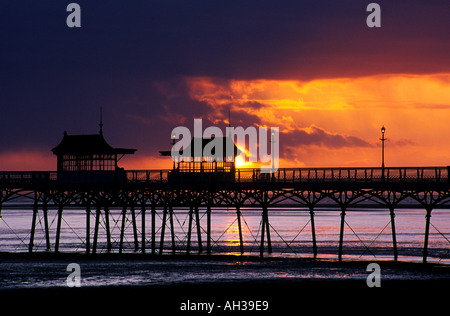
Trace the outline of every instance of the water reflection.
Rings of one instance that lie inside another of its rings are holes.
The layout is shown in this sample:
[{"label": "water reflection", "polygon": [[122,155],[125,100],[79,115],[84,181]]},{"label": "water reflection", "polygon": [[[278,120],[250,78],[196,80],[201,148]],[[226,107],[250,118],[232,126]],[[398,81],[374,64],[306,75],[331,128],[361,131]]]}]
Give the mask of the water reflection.
[{"label": "water reflection", "polygon": [[[343,259],[372,260],[393,260],[391,226],[388,210],[349,210],[345,218],[343,253]],[[269,214],[270,228],[273,256],[313,258],[311,226],[309,220],[309,213],[305,210],[270,209]],[[422,254],[424,230],[424,210],[405,210],[401,209],[396,212],[395,225],[399,260],[422,260]],[[32,211],[3,209],[0,227],[0,252],[27,252],[28,248]],[[235,210],[221,210],[212,210],[211,227],[211,239],[212,253],[240,255],[241,251],[240,245],[239,226]],[[316,210],[315,215],[315,222],[318,258],[327,259],[337,259],[340,225],[340,213],[335,210]],[[450,263],[450,210],[435,210],[432,214],[429,241],[429,262]],[[86,219],[84,210],[69,209],[64,211],[60,247],[60,252],[85,252]],[[244,254],[259,255],[259,245],[261,238],[261,210],[241,209],[241,226]],[[176,209],[173,220],[177,254],[186,252],[188,223],[186,210]],[[111,220],[113,252],[118,252],[121,220],[119,209],[111,211]],[[35,243],[35,250],[39,252],[45,251],[46,245],[42,217],[36,226]],[[126,221],[124,237],[124,252],[134,252],[134,234],[132,225]],[[57,210],[49,210],[49,219],[51,246],[53,251],[56,232],[56,218]],[[155,224],[156,229],[155,240],[158,253],[161,239],[162,210],[158,209]],[[98,253],[107,251],[105,226],[102,221],[99,232]],[[206,225],[205,210],[201,209],[201,239],[204,251],[206,248]],[[146,233],[146,246],[149,253],[152,242],[150,231],[152,225],[150,216],[147,216]],[[164,249],[171,254],[171,229],[168,225],[165,230]],[[198,250],[197,228],[194,220],[192,229],[191,252]],[[96,218],[91,215],[91,228],[90,232],[91,244],[94,233],[93,224]],[[141,235],[141,220],[139,212],[137,218],[139,239]]]}]

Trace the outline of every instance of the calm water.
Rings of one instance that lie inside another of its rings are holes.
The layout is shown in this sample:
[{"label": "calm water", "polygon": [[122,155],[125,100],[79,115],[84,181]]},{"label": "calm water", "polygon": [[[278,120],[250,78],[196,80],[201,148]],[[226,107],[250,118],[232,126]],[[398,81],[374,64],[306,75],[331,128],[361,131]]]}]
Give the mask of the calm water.
[{"label": "calm water", "polygon": [[[336,264],[325,261],[303,262],[276,259],[263,261],[251,260],[247,257],[233,257],[228,258],[220,257],[214,260],[198,258],[194,259],[179,258],[175,260],[171,259],[150,260],[139,257],[135,259],[126,258],[114,259],[84,259],[79,257],[73,258],[48,258],[4,259],[0,264],[0,289],[29,288],[66,287],[67,278],[72,271],[66,271],[69,263],[76,262],[80,267],[81,286],[85,287],[94,286],[116,286],[125,285],[130,286],[173,285],[203,283],[255,281],[300,280],[312,279],[353,280],[361,281],[364,286],[368,273],[366,269],[368,263],[354,264]],[[450,281],[450,274],[448,270],[443,268],[433,271],[401,267],[396,267],[391,264],[381,262],[382,280],[446,280]]]},{"label": "calm water", "polygon": [[[388,260],[393,258],[391,227],[389,212],[385,210],[351,210],[346,213],[343,253],[343,259],[376,260]],[[296,257],[309,258],[313,257],[310,217],[307,210],[295,210],[271,209],[269,212],[270,234],[272,245],[272,256]],[[424,238],[425,218],[425,210],[403,209],[396,212],[395,222],[399,260],[410,261],[421,261]],[[28,252],[32,214],[31,210],[21,210],[3,209],[0,225],[0,252]],[[212,210],[212,251],[219,254],[239,253],[239,241],[238,224],[234,209]],[[319,210],[315,210],[315,221],[318,258],[337,259],[340,225],[340,212],[336,210]],[[450,210],[434,210],[432,213],[429,240],[429,262],[450,263]],[[69,209],[64,211],[61,229],[60,252],[85,252],[86,216],[85,210]],[[261,239],[261,211],[242,209],[242,226],[245,255],[259,255],[259,247]],[[175,209],[173,219],[175,235],[176,253],[186,253],[187,246],[188,214],[186,210]],[[112,209],[110,218],[113,252],[118,252],[122,222],[121,209]],[[34,250],[39,252],[46,251],[46,244],[44,230],[44,220],[40,209],[37,223]],[[125,221],[124,252],[134,252],[134,237],[130,211]],[[57,210],[49,210],[48,220],[50,228],[51,250],[54,250],[56,232]],[[102,212],[98,241],[98,253],[106,252],[106,238],[105,219]],[[200,210],[202,250],[206,252],[206,210]],[[162,210],[157,210],[156,223],[156,245],[158,253],[161,239]],[[146,251],[151,252],[151,219],[150,212],[146,213]],[[164,241],[164,252],[172,253],[171,231],[168,218]],[[198,252],[197,228],[194,215],[191,243],[191,253]],[[141,247],[141,217],[140,210],[136,210],[137,232]],[[95,214],[91,212],[91,248],[93,243]]]},{"label": "calm water", "polygon": [[[272,249],[271,260],[261,261],[232,256],[227,259],[219,256],[216,260],[202,259],[188,260],[184,257],[173,260],[170,227],[166,228],[164,250],[167,256],[157,260],[129,259],[88,260],[78,256],[74,259],[29,257],[25,260],[9,256],[0,263],[0,289],[11,288],[65,286],[67,275],[66,267],[71,262],[80,263],[83,286],[175,284],[179,283],[288,278],[346,278],[363,280],[368,276],[364,266],[358,267],[315,265],[306,267],[287,261],[279,261],[278,257],[299,258],[313,258],[309,211],[270,209],[269,214]],[[390,218],[388,210],[352,210],[347,212],[344,239],[343,260],[380,261],[393,259]],[[395,219],[399,260],[421,262],[425,222],[425,212],[421,210],[397,210]],[[0,252],[11,252],[22,253],[28,251],[32,211],[3,209],[0,225]],[[235,210],[212,210],[212,253],[217,254],[239,254],[239,236]],[[337,260],[340,220],[340,212],[336,210],[316,210],[315,215],[316,236],[319,259]],[[450,210],[434,210],[432,214],[429,241],[429,262],[450,264]],[[68,253],[83,253],[85,249],[85,232],[86,214],[84,210],[64,209],[61,233],[60,251]],[[258,256],[261,237],[261,211],[242,209],[242,225],[245,255]],[[185,254],[187,246],[188,211],[175,209],[173,221],[176,238],[176,254]],[[118,252],[122,219],[120,209],[112,209],[110,217],[113,252]],[[46,252],[44,221],[40,210],[36,228],[35,251]],[[125,223],[124,252],[134,253],[134,236],[130,213]],[[419,271],[400,273],[383,270],[383,278],[425,279],[431,277]],[[98,243],[98,253],[106,253],[106,240],[105,219],[102,212]],[[49,210],[51,248],[53,252],[56,233],[57,210]],[[200,210],[201,232],[203,251],[206,252],[206,210]],[[146,251],[151,253],[151,217],[148,211],[146,218]],[[162,210],[158,210],[156,218],[156,244],[158,253],[161,237]],[[191,254],[198,253],[197,227],[193,221]],[[136,210],[137,230],[141,246],[141,214]],[[91,248],[94,232],[95,213],[91,215]],[[433,276],[441,279],[450,277],[447,273],[442,276]]]}]

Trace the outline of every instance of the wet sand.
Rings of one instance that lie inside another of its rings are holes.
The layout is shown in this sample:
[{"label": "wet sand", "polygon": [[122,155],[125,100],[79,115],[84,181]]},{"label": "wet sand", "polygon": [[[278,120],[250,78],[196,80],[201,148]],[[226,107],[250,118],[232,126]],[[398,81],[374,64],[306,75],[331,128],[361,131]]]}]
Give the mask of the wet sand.
[{"label": "wet sand", "polygon": [[[114,312],[115,316],[120,311],[162,315],[166,313],[173,315],[182,315],[188,312],[180,310],[187,304],[208,303],[215,306],[210,314],[229,314],[235,312],[243,313],[244,303],[262,308],[261,301],[268,301],[269,309],[251,312],[280,315],[300,315],[308,313],[334,313],[339,312],[350,313],[385,312],[417,313],[421,308],[425,308],[428,314],[446,305],[447,290],[450,285],[450,266],[444,265],[381,261],[381,287],[368,288],[365,278],[330,277],[326,278],[292,278],[258,279],[244,278],[237,280],[220,280],[213,282],[196,281],[154,285],[84,286],[77,288],[61,286],[34,288],[0,288],[0,297],[4,306],[14,306],[19,310],[46,310],[51,314],[65,312],[81,308],[90,314],[94,312]],[[248,262],[269,262],[274,265],[294,267],[298,269],[339,269],[343,271],[360,270],[364,272],[369,262],[360,261],[344,262],[304,259],[295,259],[217,256],[208,257],[202,256],[165,256],[159,257],[110,254],[112,255],[90,256],[75,254],[0,254],[0,268],[3,261],[19,260],[23,262],[30,260],[52,261],[61,260],[125,261],[134,258],[149,260],[209,260],[213,262],[220,260],[231,263],[237,260],[244,260]],[[189,311],[190,314],[209,314],[205,309],[201,311]]]}]

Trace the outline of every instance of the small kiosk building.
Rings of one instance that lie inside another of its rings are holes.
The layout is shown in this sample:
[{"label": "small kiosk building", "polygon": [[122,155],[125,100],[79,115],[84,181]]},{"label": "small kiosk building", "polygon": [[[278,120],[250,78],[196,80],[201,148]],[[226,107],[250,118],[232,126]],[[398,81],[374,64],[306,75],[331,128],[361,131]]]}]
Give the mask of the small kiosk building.
[{"label": "small kiosk building", "polygon": [[[227,137],[213,137],[211,138],[192,138],[191,142],[188,146],[178,153],[174,153],[173,169],[169,174],[169,181],[206,181],[233,182],[235,179],[235,165],[236,157],[240,154],[240,150],[236,146],[231,138]],[[161,156],[172,156],[172,151],[160,151]],[[197,141],[202,152],[196,153],[194,149]],[[231,152],[226,151],[231,148]]]},{"label": "small kiosk building", "polygon": [[137,149],[114,148],[107,143],[103,136],[102,128],[98,134],[88,135],[69,135],[64,131],[64,136],[59,145],[51,150],[57,157],[57,164],[58,182],[64,184],[106,184],[123,183],[126,179],[126,175],[123,169],[118,167],[118,162],[125,154],[134,154]]}]

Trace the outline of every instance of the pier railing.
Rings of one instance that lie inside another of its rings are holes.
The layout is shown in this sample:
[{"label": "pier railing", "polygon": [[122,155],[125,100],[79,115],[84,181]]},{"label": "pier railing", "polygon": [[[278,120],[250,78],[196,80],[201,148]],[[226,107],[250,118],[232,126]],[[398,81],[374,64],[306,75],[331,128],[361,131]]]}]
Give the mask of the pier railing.
[{"label": "pier railing", "polygon": [[38,185],[51,183],[57,181],[57,172],[51,171],[0,171],[0,184],[7,185],[15,186],[32,185]]},{"label": "pier railing", "polygon": [[[170,183],[172,181],[179,183],[202,182],[214,182],[221,181],[239,183],[262,183],[266,182],[277,183],[377,183],[381,182],[400,183],[448,183],[450,167],[391,167],[387,168],[281,168],[272,173],[262,173],[260,169],[251,169],[247,168],[237,169],[231,177],[217,177],[218,173],[200,172],[194,175],[182,172],[176,173],[172,170],[133,170],[121,171],[120,184]],[[0,171],[0,186],[29,186],[61,183],[61,176],[55,171]],[[77,182],[77,178],[71,175],[72,183],[90,184],[86,179],[104,179],[94,184],[111,183],[111,179],[115,179],[119,177],[86,177],[86,172],[82,172],[79,177],[85,182]]]},{"label": "pier railing", "polygon": [[[281,168],[272,173],[262,173],[260,169],[248,168],[236,169],[235,173],[234,182],[242,183],[261,182],[279,182],[283,183],[310,182],[318,183],[323,182],[379,182],[383,181],[390,182],[448,182],[448,167],[391,167],[389,168]],[[170,176],[171,170],[132,170],[127,172],[127,180],[134,183],[139,182],[148,182],[152,183],[163,182],[167,182]],[[214,180],[214,173],[200,173],[195,177],[199,181],[205,181]],[[178,177],[183,180],[183,174],[179,172]]]}]

